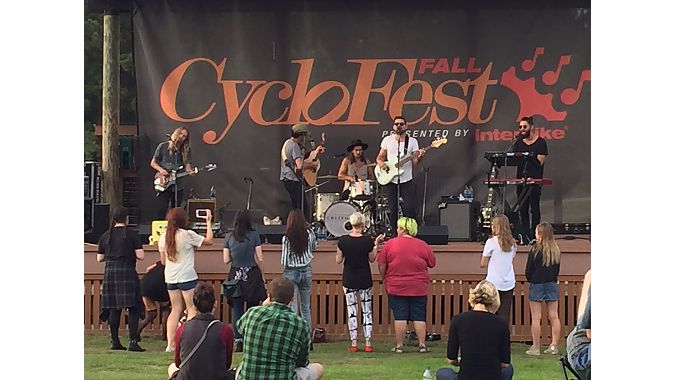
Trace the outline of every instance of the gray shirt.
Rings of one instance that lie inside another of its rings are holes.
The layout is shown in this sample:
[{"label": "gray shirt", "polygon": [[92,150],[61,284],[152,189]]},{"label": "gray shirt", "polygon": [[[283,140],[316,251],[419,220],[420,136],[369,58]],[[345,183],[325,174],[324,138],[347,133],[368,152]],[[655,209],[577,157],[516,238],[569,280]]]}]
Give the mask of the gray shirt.
[{"label": "gray shirt", "polygon": [[256,267],[257,265],[254,258],[255,252],[255,247],[260,246],[261,242],[260,236],[257,231],[248,231],[245,238],[242,242],[238,242],[233,236],[232,232],[228,233],[224,238],[224,248],[229,249],[232,262],[230,267]]},{"label": "gray shirt", "polygon": [[178,169],[186,164],[191,164],[191,150],[188,148],[187,159],[185,163],[182,156],[179,150],[173,153],[173,154],[169,152],[169,141],[165,141],[158,145],[153,156],[155,160],[161,167],[170,172]]},{"label": "gray shirt", "polygon": [[303,151],[300,145],[291,138],[288,138],[282,146],[281,154],[280,180],[284,180],[299,181],[294,172],[291,168],[295,168],[295,159],[299,158],[304,159]]}]

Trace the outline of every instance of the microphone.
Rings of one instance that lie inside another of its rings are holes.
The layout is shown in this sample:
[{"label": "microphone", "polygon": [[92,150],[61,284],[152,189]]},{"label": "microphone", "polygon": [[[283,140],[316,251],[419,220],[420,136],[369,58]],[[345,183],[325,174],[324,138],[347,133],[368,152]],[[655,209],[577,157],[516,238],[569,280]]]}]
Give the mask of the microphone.
[{"label": "microphone", "polygon": [[252,178],[248,177],[244,177],[243,180],[246,182],[253,184],[253,182]]},{"label": "microphone", "polygon": [[347,153],[339,153],[341,154],[336,154],[332,156],[335,160],[335,158],[340,158],[346,156]]},{"label": "microphone", "polygon": [[209,197],[211,198],[215,198],[215,193],[214,186],[211,186],[210,190],[210,194]]},{"label": "microphone", "polygon": [[164,135],[169,138],[171,137],[171,134],[167,133]]},{"label": "microphone", "polygon": [[314,150],[316,148],[316,144],[314,140],[310,134],[309,138],[311,147]]}]

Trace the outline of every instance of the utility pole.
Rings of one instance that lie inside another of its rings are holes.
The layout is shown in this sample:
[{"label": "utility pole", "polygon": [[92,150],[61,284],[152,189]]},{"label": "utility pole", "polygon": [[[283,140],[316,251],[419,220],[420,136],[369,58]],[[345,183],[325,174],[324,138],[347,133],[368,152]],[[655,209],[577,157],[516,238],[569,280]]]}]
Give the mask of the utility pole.
[{"label": "utility pole", "polygon": [[103,16],[103,72],[102,95],[102,175],[103,179],[102,194],[103,202],[110,204],[111,216],[114,209],[122,205],[122,189],[119,170],[119,138],[118,134],[119,120],[120,52],[120,21],[118,12],[106,10]]}]

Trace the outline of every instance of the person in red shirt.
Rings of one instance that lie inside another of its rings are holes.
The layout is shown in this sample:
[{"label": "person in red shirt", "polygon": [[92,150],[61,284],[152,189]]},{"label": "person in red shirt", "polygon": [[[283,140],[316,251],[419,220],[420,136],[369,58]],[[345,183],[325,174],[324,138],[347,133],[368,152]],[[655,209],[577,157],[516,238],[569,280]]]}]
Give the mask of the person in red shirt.
[{"label": "person in red shirt", "polygon": [[429,278],[428,268],[433,268],[436,264],[436,258],[430,246],[422,240],[415,238],[418,227],[414,218],[402,217],[397,220],[397,237],[388,241],[384,246],[378,258],[378,265],[388,296],[388,301],[394,315],[394,321],[396,344],[391,351],[399,353],[403,352],[403,342],[407,321],[413,321],[421,354],[429,351],[425,344],[426,330],[426,312]]}]

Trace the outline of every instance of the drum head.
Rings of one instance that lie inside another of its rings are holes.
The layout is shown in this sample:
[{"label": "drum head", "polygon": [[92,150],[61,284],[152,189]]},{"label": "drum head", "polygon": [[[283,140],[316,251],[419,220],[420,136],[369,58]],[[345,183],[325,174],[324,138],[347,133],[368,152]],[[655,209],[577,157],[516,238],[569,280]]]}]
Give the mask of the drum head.
[{"label": "drum head", "polygon": [[340,201],[340,193],[319,193],[315,195],[315,221],[320,221],[324,220],[324,214],[327,208],[332,204],[336,202]]},{"label": "drum head", "polygon": [[324,222],[327,230],[333,237],[339,237],[347,234],[351,231],[351,226],[348,230],[350,215],[356,212],[360,212],[359,207],[348,201],[341,201],[333,204],[327,208],[324,214]]}]

